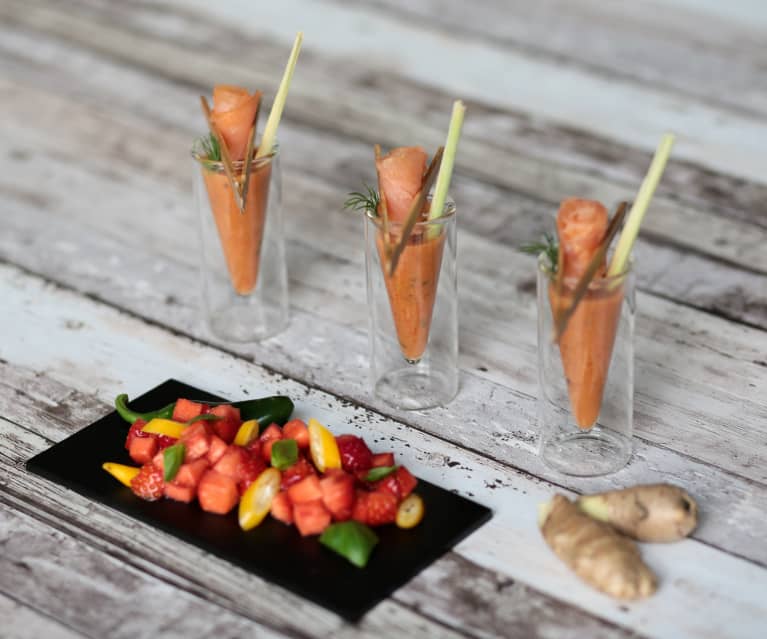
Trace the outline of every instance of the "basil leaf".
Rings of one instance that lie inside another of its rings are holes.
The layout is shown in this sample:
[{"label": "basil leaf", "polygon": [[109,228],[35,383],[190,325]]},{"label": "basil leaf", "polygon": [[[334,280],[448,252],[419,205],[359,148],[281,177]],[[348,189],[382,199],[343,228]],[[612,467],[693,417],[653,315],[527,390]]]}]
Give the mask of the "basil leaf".
[{"label": "basil leaf", "polygon": [[329,525],[319,538],[320,543],[344,557],[353,564],[360,568],[364,568],[371,554],[379,539],[372,529],[356,521],[350,520]]},{"label": "basil leaf", "polygon": [[298,449],[297,442],[293,439],[278,440],[274,442],[271,449],[271,465],[279,470],[284,470],[297,462],[298,458]]},{"label": "basil leaf", "polygon": [[202,414],[195,417],[185,422],[186,425],[190,425],[198,421],[214,421],[219,420],[222,418],[216,415],[207,413],[208,414]]},{"label": "basil leaf", "polygon": [[375,467],[370,470],[364,479],[369,482],[373,482],[378,481],[386,477],[395,472],[398,468],[398,466],[385,466],[381,467]]},{"label": "basil leaf", "polygon": [[182,443],[178,443],[164,449],[163,461],[164,475],[164,481],[168,482],[174,479],[184,459],[185,453],[185,445]]}]

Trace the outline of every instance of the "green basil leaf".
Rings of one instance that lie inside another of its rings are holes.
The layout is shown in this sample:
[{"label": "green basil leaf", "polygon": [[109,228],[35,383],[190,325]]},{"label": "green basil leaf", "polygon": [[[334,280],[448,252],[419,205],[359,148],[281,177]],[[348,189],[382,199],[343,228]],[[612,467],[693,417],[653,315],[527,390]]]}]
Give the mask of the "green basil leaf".
[{"label": "green basil leaf", "polygon": [[298,449],[297,442],[292,439],[279,440],[274,442],[271,449],[271,465],[279,470],[284,470],[297,462],[298,458]]},{"label": "green basil leaf", "polygon": [[214,421],[219,420],[222,418],[217,415],[206,413],[208,414],[202,414],[195,417],[185,422],[186,425],[190,425],[196,422],[201,421]]},{"label": "green basil leaf", "polygon": [[372,529],[356,521],[351,520],[329,525],[319,538],[319,542],[344,557],[353,564],[360,568],[364,568],[374,548],[379,541],[378,537]]},{"label": "green basil leaf", "polygon": [[398,468],[398,466],[389,466],[375,467],[370,470],[364,479],[369,482],[373,482],[378,481],[386,477],[395,472]]},{"label": "green basil leaf", "polygon": [[164,481],[168,482],[173,480],[183,462],[185,454],[185,445],[182,443],[178,443],[164,449],[163,461],[164,475]]}]

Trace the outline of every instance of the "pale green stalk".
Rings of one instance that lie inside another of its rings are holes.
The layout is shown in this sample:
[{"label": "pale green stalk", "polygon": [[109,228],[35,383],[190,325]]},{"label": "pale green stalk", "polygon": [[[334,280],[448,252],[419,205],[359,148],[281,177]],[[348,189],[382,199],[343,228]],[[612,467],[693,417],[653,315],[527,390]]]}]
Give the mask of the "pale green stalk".
[{"label": "pale green stalk", "polygon": [[452,175],[457,147],[466,108],[461,100],[456,100],[453,105],[452,113],[442,161],[435,185],[429,213],[429,219],[437,218],[442,215]]}]

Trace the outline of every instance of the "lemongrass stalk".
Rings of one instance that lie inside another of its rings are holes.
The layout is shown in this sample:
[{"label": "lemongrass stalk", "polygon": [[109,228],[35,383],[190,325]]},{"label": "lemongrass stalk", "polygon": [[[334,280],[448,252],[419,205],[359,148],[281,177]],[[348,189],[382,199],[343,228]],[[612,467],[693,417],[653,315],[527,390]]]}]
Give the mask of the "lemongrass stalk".
[{"label": "lemongrass stalk", "polygon": [[289,88],[300,50],[303,37],[303,32],[298,32],[295,39],[292,50],[270,112],[267,120],[257,154],[256,158],[267,156],[271,154],[275,143],[277,130],[284,108]]},{"label": "lemongrass stalk", "polygon": [[608,276],[614,276],[624,272],[630,254],[639,232],[640,226],[666,166],[675,138],[673,134],[668,133],[663,136],[657,148],[650,166],[630,211],[624,228],[618,242],[608,270]]},{"label": "lemongrass stalk", "polygon": [[433,194],[429,215],[429,219],[439,218],[442,214],[452,175],[457,147],[466,108],[461,100],[456,100],[453,105],[450,123],[441,164]]}]

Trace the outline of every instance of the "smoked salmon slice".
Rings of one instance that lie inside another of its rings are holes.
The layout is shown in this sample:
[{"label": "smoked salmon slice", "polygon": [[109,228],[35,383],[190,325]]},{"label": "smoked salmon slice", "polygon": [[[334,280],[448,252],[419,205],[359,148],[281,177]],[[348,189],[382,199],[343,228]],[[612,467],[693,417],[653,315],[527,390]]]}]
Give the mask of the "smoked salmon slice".
[{"label": "smoked salmon slice", "polygon": [[213,92],[213,106],[211,120],[221,133],[233,162],[243,161],[248,144],[250,131],[261,97],[259,93],[249,94],[247,90],[231,85],[217,85]]},{"label": "smoked salmon slice", "polygon": [[393,149],[387,154],[376,160],[376,168],[378,172],[381,197],[385,197],[390,222],[405,223],[414,199],[420,190],[427,167],[427,153],[422,147],[418,146],[411,147],[400,147]]}]

